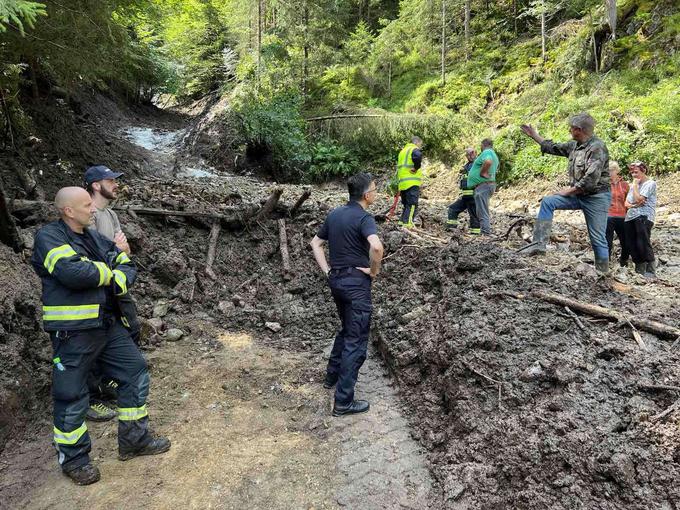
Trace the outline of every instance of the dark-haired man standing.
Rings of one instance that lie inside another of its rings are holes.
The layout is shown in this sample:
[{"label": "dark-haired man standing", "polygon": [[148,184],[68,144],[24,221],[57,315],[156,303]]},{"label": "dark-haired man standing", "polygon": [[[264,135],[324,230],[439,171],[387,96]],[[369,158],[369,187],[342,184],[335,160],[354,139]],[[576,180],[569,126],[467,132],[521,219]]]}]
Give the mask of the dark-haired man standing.
[{"label": "dark-haired man standing", "polygon": [[[369,173],[360,173],[348,178],[349,203],[331,211],[317,234],[310,243],[317,263],[327,277],[342,326],[336,336],[328,363],[324,386],[329,389],[336,385],[333,417],[366,412],[370,406],[366,400],[354,400],[354,390],[359,371],[366,358],[372,308],[371,295],[371,282],[379,274],[383,253],[383,246],[378,236],[375,220],[366,210],[376,199],[376,184]],[[330,266],[326,258],[323,245],[327,241],[329,245]]]}]

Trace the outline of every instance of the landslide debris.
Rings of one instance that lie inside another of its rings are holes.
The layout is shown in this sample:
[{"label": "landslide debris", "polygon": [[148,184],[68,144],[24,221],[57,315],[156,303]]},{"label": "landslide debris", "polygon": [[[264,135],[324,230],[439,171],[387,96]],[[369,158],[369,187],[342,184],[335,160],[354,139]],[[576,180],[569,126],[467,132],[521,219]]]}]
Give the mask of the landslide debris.
[{"label": "landslide debris", "polygon": [[[650,387],[677,384],[679,353],[666,341],[641,332],[648,350],[641,350],[627,326],[580,317],[583,330],[566,310],[544,302],[511,297],[540,289],[678,325],[677,297],[659,304],[631,287],[598,278],[565,253],[552,253],[538,261],[519,258],[500,242],[445,234],[440,228],[439,212],[425,208],[423,215],[430,228],[413,236],[386,222],[380,227],[387,249],[383,272],[374,285],[374,313],[372,337],[398,382],[415,437],[428,449],[434,475],[440,486],[443,508],[625,508],[672,507],[680,504],[680,494],[676,491],[678,424],[674,413],[654,422],[652,418],[676,401],[678,391]],[[215,281],[204,273],[211,225],[205,218],[148,216],[121,211],[120,217],[141,270],[135,293],[145,324],[141,347],[149,352],[173,341],[192,341],[192,318],[205,317],[232,331],[255,332],[270,346],[291,351],[324,352],[337,328],[334,306],[324,279],[315,267],[308,244],[329,209],[344,200],[338,189],[316,190],[293,219],[286,213],[304,189],[287,185],[272,217],[235,230],[221,230],[213,268]],[[238,207],[248,210],[264,201],[274,187],[240,178],[189,181],[129,181],[121,202],[125,204],[207,211]],[[283,271],[277,220],[284,217],[291,271]],[[41,224],[37,212],[20,226],[28,237]],[[584,233],[577,230],[569,237],[579,246]],[[513,219],[499,219],[500,233]],[[310,367],[311,373],[320,378],[322,367]],[[47,386],[48,372],[40,380]]]}]

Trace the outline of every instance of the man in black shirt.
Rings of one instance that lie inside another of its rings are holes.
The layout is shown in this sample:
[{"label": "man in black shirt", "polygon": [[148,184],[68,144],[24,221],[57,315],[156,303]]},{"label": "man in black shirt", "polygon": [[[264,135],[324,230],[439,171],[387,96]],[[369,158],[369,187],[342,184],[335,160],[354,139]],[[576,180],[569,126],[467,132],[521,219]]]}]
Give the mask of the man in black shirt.
[{"label": "man in black shirt", "polygon": [[[379,274],[383,253],[383,246],[377,235],[377,228],[373,217],[366,210],[376,199],[376,185],[371,175],[366,173],[360,173],[348,179],[349,202],[344,206],[334,209],[327,217],[311,244],[316,261],[327,277],[342,325],[336,336],[328,363],[324,387],[330,389],[336,383],[333,417],[364,412],[370,408],[368,401],[354,399],[354,390],[359,370],[366,358],[372,308],[371,297],[371,281]],[[330,266],[326,259],[323,246],[327,240],[329,244]]]}]

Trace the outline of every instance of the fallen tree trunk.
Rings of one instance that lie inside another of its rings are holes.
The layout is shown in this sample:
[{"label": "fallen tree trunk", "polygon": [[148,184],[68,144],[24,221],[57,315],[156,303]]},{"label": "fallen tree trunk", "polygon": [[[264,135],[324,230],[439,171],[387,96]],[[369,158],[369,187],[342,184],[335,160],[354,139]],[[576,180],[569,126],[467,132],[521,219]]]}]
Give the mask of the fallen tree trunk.
[{"label": "fallen tree trunk", "polygon": [[290,280],[292,275],[291,274],[290,261],[289,254],[287,237],[285,219],[278,219],[280,250],[284,272],[284,280]]},{"label": "fallen tree trunk", "polygon": [[217,242],[218,240],[221,228],[221,224],[219,221],[215,221],[212,225],[210,234],[209,245],[207,255],[206,265],[205,272],[212,280],[217,280],[217,276],[212,268],[215,259]]},{"label": "fallen tree trunk", "polygon": [[561,306],[566,306],[573,310],[576,310],[591,316],[604,318],[613,321],[620,321],[624,322],[628,321],[637,328],[654,334],[662,338],[675,338],[680,336],[680,329],[652,320],[635,317],[627,318],[622,312],[606,308],[596,305],[575,300],[556,294],[540,291],[532,291],[529,296]]}]

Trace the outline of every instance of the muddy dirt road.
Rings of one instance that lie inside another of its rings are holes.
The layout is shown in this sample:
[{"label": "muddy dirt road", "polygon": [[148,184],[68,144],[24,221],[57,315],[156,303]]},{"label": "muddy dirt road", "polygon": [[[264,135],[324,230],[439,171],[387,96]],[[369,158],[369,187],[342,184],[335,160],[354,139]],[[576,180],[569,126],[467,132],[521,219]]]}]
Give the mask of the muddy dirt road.
[{"label": "muddy dirt road", "polygon": [[116,422],[89,425],[94,442],[93,459],[101,468],[102,481],[89,487],[76,487],[56,469],[53,450],[45,433],[47,423],[34,433],[42,438],[7,448],[2,458],[2,508],[62,509],[81,508],[215,508],[234,509],[427,508],[432,498],[432,482],[421,447],[410,437],[408,423],[399,413],[399,401],[380,363],[372,358],[363,369],[359,391],[373,401],[371,413],[343,420],[330,418],[331,394],[319,385],[323,353],[288,353],[262,345],[250,333],[228,331],[208,317],[184,323],[192,334],[149,354],[152,376],[150,407],[153,427],[174,442],[169,454],[123,462],[117,461]]}]

